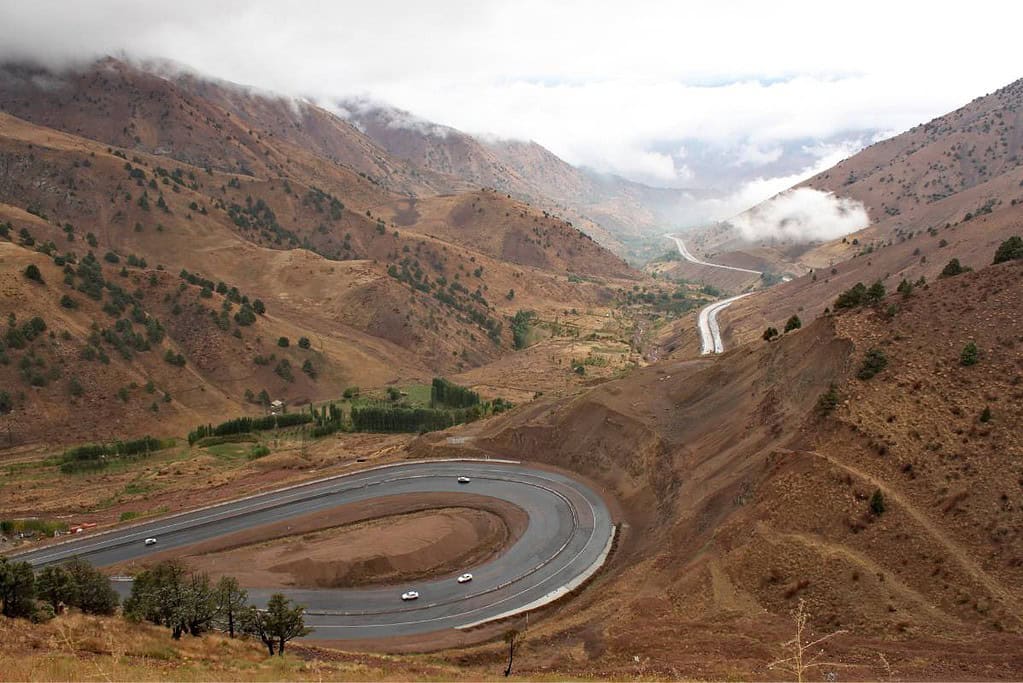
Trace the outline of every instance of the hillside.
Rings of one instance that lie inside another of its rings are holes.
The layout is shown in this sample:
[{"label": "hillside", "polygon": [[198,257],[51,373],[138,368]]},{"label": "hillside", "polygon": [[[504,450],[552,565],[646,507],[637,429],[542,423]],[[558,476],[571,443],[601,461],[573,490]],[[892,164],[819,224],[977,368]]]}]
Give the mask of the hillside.
[{"label": "hillside", "polygon": [[1014,207],[1023,200],[1023,81],[1017,81],[993,93],[978,98],[963,107],[896,136],[874,144],[797,186],[819,190],[864,203],[871,224],[864,230],[835,241],[800,243],[789,240],[745,241],[735,227],[725,223],[695,231],[688,241],[701,255],[726,264],[743,255],[760,258],[774,270],[803,274],[811,269],[828,267],[863,251],[864,247],[875,248],[900,243],[924,232],[969,225],[971,220]]},{"label": "hillside", "polygon": [[[619,307],[624,290],[643,277],[571,225],[493,191],[407,197],[430,190],[429,184],[337,117],[311,107],[186,78],[188,86],[109,59],[85,72],[59,75],[6,67],[0,114],[0,222],[6,309],[20,321],[38,315],[67,348],[56,352],[68,368],[89,345],[109,357],[112,371],[56,370],[44,389],[24,391],[33,374],[17,379],[23,354],[41,354],[42,339],[8,354],[11,364],[0,368],[16,397],[16,428],[23,443],[49,435],[65,441],[109,435],[108,413],[118,415],[118,435],[131,436],[154,428],[148,399],[137,410],[117,411],[111,400],[123,387],[157,385],[172,397],[169,405],[157,404],[167,428],[259,409],[246,396],[264,391],[295,404],[337,396],[346,385],[376,386],[476,368],[514,352],[509,318],[525,307],[538,311]],[[95,384],[84,386],[85,395],[108,406],[68,431],[52,428],[72,422],[77,405],[59,406],[71,377],[95,375]],[[166,333],[139,353],[112,353],[112,342],[102,341],[105,328],[134,333],[152,317]],[[183,355],[180,381],[165,379],[164,351]],[[31,262],[42,270],[44,284],[32,283],[21,274]],[[88,288],[79,270],[90,252],[93,286]],[[266,313],[241,313],[258,298]],[[74,309],[60,303],[66,295],[74,300]],[[291,341],[284,350],[276,344],[281,336]]]},{"label": "hillside", "polygon": [[[888,298],[900,308],[891,317],[871,307],[824,318],[773,343],[742,346],[715,360],[663,362],[569,400],[543,402],[471,431],[476,449],[549,462],[588,474],[616,494],[627,523],[612,570],[571,604],[530,628],[530,671],[537,675],[549,665],[565,676],[574,675],[773,678],[766,663],[785,655],[780,644],[792,636],[791,611],[805,599],[813,636],[842,631],[824,646],[831,666],[810,672],[814,678],[836,670],[842,678],[1014,678],[1019,672],[1023,620],[1021,506],[1020,365],[1015,350],[1023,336],[1018,300],[1023,291],[1023,264],[1017,260],[915,289],[910,299]],[[870,380],[859,377],[868,350],[881,349],[888,365]],[[428,435],[417,447],[420,454],[465,452]],[[979,363],[961,366],[960,352],[971,339],[979,346]]]},{"label": "hillside", "polygon": [[473,185],[491,187],[532,204],[547,212],[564,217],[603,245],[622,255],[638,258],[651,237],[657,237],[671,226],[679,205],[692,200],[695,191],[650,187],[618,177],[572,166],[536,142],[477,137],[452,128],[419,119],[401,110],[361,101],[343,101],[338,104],[362,131],[391,154],[424,169],[460,178]]}]

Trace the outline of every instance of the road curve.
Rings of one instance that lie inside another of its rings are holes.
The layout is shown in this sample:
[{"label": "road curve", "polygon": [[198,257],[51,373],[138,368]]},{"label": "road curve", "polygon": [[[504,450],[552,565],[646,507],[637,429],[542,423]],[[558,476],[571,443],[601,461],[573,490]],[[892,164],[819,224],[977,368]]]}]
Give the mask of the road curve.
[{"label": "road curve", "polygon": [[695,264],[735,271],[744,272],[757,275],[762,275],[761,271],[712,263],[701,260],[694,256],[688,249],[681,238],[671,235],[665,235],[675,242],[681,256],[686,260]]},{"label": "road curve", "polygon": [[[529,516],[529,525],[517,541],[499,556],[472,569],[473,582],[459,585],[454,576],[403,586],[356,589],[295,589],[281,591],[307,607],[307,624],[314,628],[313,638],[344,639],[402,636],[469,626],[537,605],[549,596],[558,595],[597,568],[606,557],[614,531],[609,510],[601,497],[586,485],[564,474],[531,469],[509,461],[433,461],[386,466],[261,494],[103,533],[94,534],[15,555],[38,568],[79,556],[99,566],[139,559],[153,553],[182,548],[219,536],[342,505],[384,496],[426,493],[470,493],[502,499],[523,508]],[[252,602],[263,605],[273,590],[249,589]],[[418,601],[403,603],[399,594],[411,587],[420,592]],[[147,537],[158,537],[158,545],[144,546]],[[469,484],[457,484],[458,475],[472,478]]]},{"label": "road curve", "polygon": [[[701,355],[724,352],[724,346],[717,320],[718,313],[735,301],[749,294],[747,293],[709,304],[702,309],[698,316],[698,328],[701,340]],[[681,256],[685,259],[695,264],[758,275],[763,275],[760,271],[706,262],[695,257],[688,249],[681,238],[671,235],[665,235],[675,242]]]},{"label": "road curve", "polygon": [[717,314],[735,301],[751,294],[746,293],[723,300],[711,303],[700,310],[698,317],[698,327],[701,339],[701,355],[721,353],[725,350],[717,319]]}]

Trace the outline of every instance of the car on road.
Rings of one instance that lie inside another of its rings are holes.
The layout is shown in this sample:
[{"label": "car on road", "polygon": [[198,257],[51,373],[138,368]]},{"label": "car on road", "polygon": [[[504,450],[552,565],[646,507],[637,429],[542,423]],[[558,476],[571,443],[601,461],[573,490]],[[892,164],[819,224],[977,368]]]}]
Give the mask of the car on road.
[{"label": "car on road", "polygon": [[414,590],[409,590],[401,595],[401,600],[406,601],[415,600],[419,598],[419,593]]},{"label": "car on road", "polygon": [[461,584],[471,582],[474,576],[470,573],[464,573],[457,578],[457,582]]},{"label": "car on road", "polygon": [[457,479],[458,483],[462,484],[466,484],[470,482],[471,481],[469,477],[463,476],[459,476]]},{"label": "car on road", "polygon": [[147,546],[155,545],[157,543],[157,539],[155,538],[146,538],[143,543]]}]

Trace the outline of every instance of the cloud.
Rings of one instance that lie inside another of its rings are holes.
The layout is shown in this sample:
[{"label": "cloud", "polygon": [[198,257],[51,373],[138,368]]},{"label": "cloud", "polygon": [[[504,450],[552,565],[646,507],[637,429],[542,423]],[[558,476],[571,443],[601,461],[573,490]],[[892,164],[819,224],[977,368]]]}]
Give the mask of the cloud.
[{"label": "cloud", "polygon": [[[293,6],[270,0],[182,0],[154,5],[128,0],[0,2],[0,59],[30,59],[57,66],[123,52],[141,58],[168,58],[217,77],[323,103],[356,96],[387,102],[424,119],[463,130],[538,142],[570,162],[662,185],[702,184],[701,170],[669,152],[690,139],[732,150],[746,149],[736,173],[770,167],[771,176],[787,158],[771,159],[794,140],[831,138],[853,131],[902,131],[1019,77],[1016,33],[1023,18],[1023,4],[976,0],[967,12],[922,11],[918,3],[863,0],[854,12],[832,11],[813,0],[792,0],[783,4],[744,0],[716,3],[683,3],[670,0],[638,0],[626,10],[617,0],[524,0],[520,2],[441,0],[427,3],[387,0],[365,3],[307,2]],[[863,49],[863,36],[870,36],[870,49]]]},{"label": "cloud", "polygon": [[838,238],[865,227],[869,224],[869,217],[863,204],[857,200],[837,197],[832,193],[804,187],[786,191],[731,219],[729,223],[740,231],[744,239],[749,241],[776,240],[796,242],[824,241]]}]

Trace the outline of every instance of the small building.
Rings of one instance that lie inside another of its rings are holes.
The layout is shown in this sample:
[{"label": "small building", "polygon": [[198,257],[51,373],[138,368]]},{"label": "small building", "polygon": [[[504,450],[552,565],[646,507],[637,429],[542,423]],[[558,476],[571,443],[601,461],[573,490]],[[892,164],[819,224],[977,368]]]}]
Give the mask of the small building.
[{"label": "small building", "polygon": [[282,414],[284,410],[284,402],[281,400],[275,400],[270,403],[270,414],[275,415]]}]

